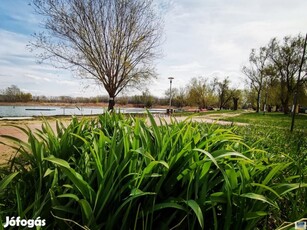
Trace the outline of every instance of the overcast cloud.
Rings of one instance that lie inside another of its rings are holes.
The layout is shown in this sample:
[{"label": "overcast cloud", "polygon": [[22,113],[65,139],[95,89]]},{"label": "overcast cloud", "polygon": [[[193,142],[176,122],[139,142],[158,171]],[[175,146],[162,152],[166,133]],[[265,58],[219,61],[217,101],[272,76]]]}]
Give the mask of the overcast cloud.
[{"label": "overcast cloud", "polygon": [[[168,77],[174,77],[174,87],[184,87],[191,78],[202,76],[211,79],[215,77],[223,78],[229,75],[233,87],[244,87],[244,76],[241,72],[242,66],[247,63],[250,50],[267,44],[271,38],[276,37],[281,39],[285,36],[303,34],[307,32],[307,0],[257,0],[251,1],[239,0],[161,0],[160,9],[163,14],[165,24],[164,29],[164,41],[162,47],[163,57],[156,61],[156,66],[158,77],[149,87],[150,92],[157,96],[162,96],[169,85]],[[105,94],[104,90],[87,81],[81,81],[70,73],[50,66],[37,64],[33,55],[26,47],[33,33],[39,31],[39,20],[25,0],[0,0],[0,90],[14,84],[21,89],[34,95],[47,95],[91,96]],[[132,94],[141,93],[136,91],[128,91]]]}]

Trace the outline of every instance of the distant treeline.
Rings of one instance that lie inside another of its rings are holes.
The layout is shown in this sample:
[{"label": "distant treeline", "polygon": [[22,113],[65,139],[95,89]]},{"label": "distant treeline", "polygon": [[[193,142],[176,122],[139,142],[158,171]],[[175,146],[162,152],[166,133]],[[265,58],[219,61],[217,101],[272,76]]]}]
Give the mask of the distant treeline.
[{"label": "distant treeline", "polygon": [[[26,93],[21,91],[19,87],[15,85],[11,85],[11,86],[4,89],[0,91],[0,102],[28,102],[33,101],[31,102],[54,103],[108,103],[109,97],[105,95],[101,96],[89,97],[82,97],[60,96],[50,96],[48,97],[43,95],[39,96],[34,96],[30,93]],[[134,104],[137,107],[151,107],[154,105],[168,105],[169,99],[165,98],[161,99],[157,97],[151,96],[149,92],[146,91],[141,94],[143,95],[127,96],[121,96],[116,98],[117,103],[120,105]]]},{"label": "distant treeline", "polygon": [[[187,106],[196,107],[200,109],[208,109],[217,108],[232,109],[252,107],[252,103],[249,103],[247,94],[242,91],[242,93],[238,90],[229,89],[229,81],[227,78],[222,82],[218,82],[215,78],[215,82],[208,83],[206,79],[200,78],[193,78],[187,87],[178,89],[179,88],[173,88],[171,94],[172,102],[171,100],[172,107],[176,107],[179,108]],[[29,93],[22,92],[15,84],[3,90],[0,90],[0,102],[26,102],[57,103],[69,103],[73,104],[78,103],[89,103],[93,104],[100,103],[108,103],[109,99],[107,95],[92,97],[82,97],[60,96],[33,96]],[[159,97],[153,96],[147,88],[140,95],[126,96],[120,96],[116,97],[116,104],[120,106],[131,104],[133,107],[148,108],[155,106],[169,106],[170,102],[170,91],[166,90],[164,94]]]},{"label": "distant treeline", "polygon": [[32,94],[30,93],[25,93],[20,90],[16,85],[11,85],[13,86],[8,87],[5,89],[0,91],[0,102],[28,102],[32,100]]},{"label": "distant treeline", "polygon": [[[180,108],[190,106],[201,110],[206,109],[210,110],[214,108],[223,109],[230,109],[234,110],[241,109],[257,109],[258,100],[257,89],[247,87],[243,89],[230,88],[230,80],[227,76],[223,81],[216,78],[210,81],[209,79],[200,77],[198,78],[192,78],[186,86],[181,88],[172,88],[171,95],[169,89],[164,92],[160,97],[153,96],[149,90],[147,89],[137,95],[129,96],[122,95],[115,98],[116,104],[119,106],[129,105],[134,107],[145,108],[143,107],[150,108],[156,106],[169,106],[171,97],[171,103],[172,107]],[[85,104],[108,103],[110,98],[106,95],[91,97],[52,96],[33,96],[29,93],[22,92],[15,84],[3,90],[0,90],[0,102],[26,102],[57,103],[72,103],[70,104],[83,103]],[[260,98],[261,103],[260,110],[269,112],[278,111],[285,111],[281,102],[278,87],[279,83],[276,79],[276,83],[266,89],[267,93],[263,93]],[[307,95],[306,88],[302,87],[300,89],[298,101],[299,105],[305,108],[307,104]]]},{"label": "distant treeline", "polygon": [[[147,107],[149,108],[155,105],[168,105],[169,103],[169,99],[167,98],[160,98],[150,95],[148,91],[145,91],[147,92],[143,92],[141,95],[127,96],[120,96],[116,98],[116,103],[119,105],[127,105],[129,104],[134,106],[135,107]],[[87,97],[82,97],[60,96],[53,96],[49,97],[43,96],[34,96],[32,97],[32,101],[40,102],[55,103],[69,103],[73,104],[76,103],[108,103],[110,98],[106,95],[101,95],[103,96]],[[174,106],[176,106],[175,103]]]}]

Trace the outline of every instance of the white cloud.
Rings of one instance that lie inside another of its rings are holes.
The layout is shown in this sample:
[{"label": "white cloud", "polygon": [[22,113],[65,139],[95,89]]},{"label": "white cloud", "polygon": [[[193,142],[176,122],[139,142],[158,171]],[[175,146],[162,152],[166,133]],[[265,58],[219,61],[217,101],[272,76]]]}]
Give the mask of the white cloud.
[{"label": "white cloud", "polygon": [[62,69],[57,69],[50,65],[44,64],[37,64],[34,56],[26,47],[31,37],[29,36],[0,29],[0,35],[2,43],[0,47],[0,70],[1,68],[0,77],[0,89],[3,89],[13,84],[14,84],[28,92],[32,93],[34,95],[39,95],[54,96],[58,95],[91,96],[102,94],[105,92],[94,88],[86,89],[85,84],[81,79],[74,78],[70,72]]},{"label": "white cloud", "polygon": [[[234,86],[240,86],[245,83],[241,68],[247,61],[251,49],[266,45],[272,37],[282,38],[287,35],[295,35],[306,32],[307,13],[307,0],[258,0],[254,1],[238,0],[157,0],[158,10],[164,15],[165,29],[165,41],[162,46],[164,57],[157,61],[158,79],[153,81],[148,87],[155,96],[162,96],[169,86],[168,76],[174,77],[173,87],[183,87],[194,77],[203,76],[211,79],[216,76],[222,78],[229,76]],[[10,32],[0,26],[1,45],[0,50],[0,89],[10,85],[15,84],[34,93],[39,93],[47,95],[78,95],[87,95],[104,94],[103,89],[88,81],[81,81],[73,77],[71,73],[60,69],[56,69],[49,65],[37,65],[34,56],[25,47],[30,38],[30,31],[27,36],[20,33]],[[2,4],[0,10],[12,16],[12,20],[16,20],[19,26],[23,17],[26,23],[27,30],[33,29],[32,34],[37,28],[39,19],[26,8],[17,10],[16,3],[10,9]],[[24,2],[15,0],[10,2]]]},{"label": "white cloud", "polygon": [[184,73],[188,72],[192,72],[196,69],[202,69],[205,67],[203,66],[198,62],[195,61],[190,63],[180,65],[176,65],[172,66],[169,67],[171,71],[176,72],[184,72]]},{"label": "white cloud", "polygon": [[305,11],[307,7],[307,2],[304,0],[287,1],[283,0],[259,0],[255,1],[237,0],[230,1],[226,0],[217,1],[215,0],[178,0],[174,4],[165,17],[165,23],[166,41],[163,46],[165,56],[158,64],[158,72],[165,89],[168,87],[166,78],[169,76],[175,76],[174,82],[180,83],[183,87],[192,77],[203,76],[211,78],[219,72],[218,76],[223,77],[229,76],[234,86],[244,87],[244,76],[241,72],[242,66],[248,62],[248,57],[251,49],[266,45],[273,37],[281,38],[288,35],[295,36],[306,31],[306,27],[307,15]]},{"label": "white cloud", "polygon": [[7,58],[11,56],[29,57],[31,55],[27,52],[26,47],[26,43],[29,39],[29,37],[18,33],[11,32],[6,30],[0,29],[1,44],[0,49],[0,54],[2,58]]},{"label": "white cloud", "polygon": [[44,77],[37,76],[30,74],[25,74],[24,76],[35,80],[38,81],[42,81],[51,82],[51,79]]},{"label": "white cloud", "polygon": [[55,82],[60,85],[76,86],[78,86],[78,83],[73,81],[63,80],[56,80]]}]

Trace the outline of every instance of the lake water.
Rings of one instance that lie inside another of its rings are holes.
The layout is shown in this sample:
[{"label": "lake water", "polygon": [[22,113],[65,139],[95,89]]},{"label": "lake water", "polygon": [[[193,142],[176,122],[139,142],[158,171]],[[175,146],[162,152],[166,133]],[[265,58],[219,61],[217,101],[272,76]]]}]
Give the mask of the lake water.
[{"label": "lake water", "polygon": [[[92,115],[101,114],[105,112],[108,108],[90,107],[78,107],[74,106],[70,107],[56,106],[0,106],[0,117],[24,117],[41,116],[45,116],[68,115]],[[147,111],[142,108],[120,108],[116,110],[122,113],[144,113]],[[166,109],[148,109],[152,113],[166,113]]]}]

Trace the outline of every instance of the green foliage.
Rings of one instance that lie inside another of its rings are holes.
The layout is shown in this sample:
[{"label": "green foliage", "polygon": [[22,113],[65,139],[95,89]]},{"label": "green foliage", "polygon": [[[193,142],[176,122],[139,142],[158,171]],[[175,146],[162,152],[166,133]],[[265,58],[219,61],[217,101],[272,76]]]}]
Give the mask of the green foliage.
[{"label": "green foliage", "polygon": [[[288,163],[290,158],[293,163],[290,167],[283,171],[284,178],[296,178],[298,182],[306,183],[307,166],[307,144],[306,127],[307,115],[297,115],[295,124],[296,130],[292,133],[288,130],[290,129],[291,117],[280,113],[266,113],[266,115],[254,113],[243,113],[239,116],[235,117],[222,118],[223,120],[248,123],[248,126],[236,127],[234,132],[244,138],[243,142],[251,147],[261,149],[266,151],[267,155],[258,154],[259,160],[262,160],[266,166],[275,162],[280,162]],[[266,221],[272,226],[276,226],[277,223],[281,223],[286,220],[294,222],[302,217],[306,216],[307,196],[307,189],[301,189],[287,195],[289,198],[280,200],[279,206],[288,208],[281,209],[280,212],[273,212]],[[292,189],[290,185],[288,189]]]},{"label": "green foliage", "polygon": [[228,77],[227,77],[223,79],[225,80],[219,81],[216,77],[214,80],[214,84],[216,88],[219,104],[219,108],[221,109],[226,108],[230,108],[230,103],[232,98],[235,97],[234,92],[236,90],[231,90],[229,86],[230,82]]},{"label": "green foliage", "polygon": [[208,84],[206,79],[199,77],[201,78],[192,78],[189,84],[187,92],[187,101],[189,105],[196,106],[201,109],[208,108],[206,107],[211,106],[216,103],[215,102],[216,99],[214,93],[214,87],[213,87],[209,84]]},{"label": "green foliage", "polygon": [[[221,118],[222,120],[247,123],[251,125],[259,126],[265,128],[271,128],[288,129],[289,131],[291,124],[291,116],[280,113],[275,112],[267,113],[256,113],[253,112],[249,113],[241,113],[240,116],[229,117],[225,118]],[[295,116],[295,129],[298,130],[305,131],[306,133],[307,116],[303,114],[300,114]]]},{"label": "green foliage", "polygon": [[[0,205],[6,208],[0,209],[1,221],[6,216],[21,216],[21,218],[35,218],[39,216],[47,221],[48,229],[65,229],[69,226],[93,229],[254,229],[258,226],[265,228],[270,224],[267,220],[273,215],[281,215],[283,205],[291,202],[306,190],[305,175],[296,170],[305,170],[302,165],[298,167],[294,159],[284,151],[281,159],[263,150],[257,149],[257,145],[228,129],[197,123],[174,121],[168,125],[162,120],[157,121],[150,113],[148,120],[126,117],[119,114],[107,113],[94,120],[73,118],[67,128],[58,121],[55,133],[46,121],[41,130],[34,133],[28,129],[19,128],[28,135],[28,142],[23,142],[15,147],[22,153],[22,158],[16,160],[11,166],[11,174],[1,175],[0,189]],[[14,137],[10,139],[19,142]]]},{"label": "green foliage", "polygon": [[[290,107],[294,104],[293,97],[297,92],[299,94],[298,103],[303,105],[306,101],[306,82],[301,76],[305,75],[307,66],[305,61],[306,57],[304,50],[306,45],[304,36],[299,35],[295,36],[286,36],[281,40],[274,38],[265,46],[258,49],[252,49],[249,58],[249,65],[243,67],[242,71],[247,77],[248,82],[255,93],[257,102],[256,109],[257,112],[265,110],[264,105],[281,107],[285,114],[290,113]],[[254,99],[250,98],[249,103],[253,103]]]}]

